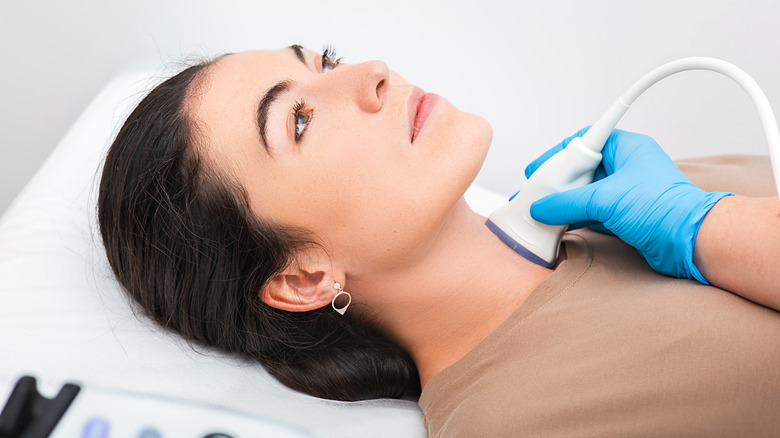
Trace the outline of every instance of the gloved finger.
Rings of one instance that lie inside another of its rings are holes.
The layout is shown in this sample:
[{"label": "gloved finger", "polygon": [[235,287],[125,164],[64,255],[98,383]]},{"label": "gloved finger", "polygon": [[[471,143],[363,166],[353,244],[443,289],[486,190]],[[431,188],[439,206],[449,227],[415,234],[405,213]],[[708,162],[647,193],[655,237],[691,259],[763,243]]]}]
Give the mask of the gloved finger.
[{"label": "gloved finger", "polygon": [[565,148],[569,141],[570,142],[573,137],[566,139],[565,143],[563,142],[549,149],[529,164],[527,166],[524,171],[526,178],[530,178],[533,173],[545,162],[550,158]]},{"label": "gloved finger", "polygon": [[668,156],[653,138],[646,135],[616,129],[610,134],[602,151],[602,163],[608,175],[616,172],[621,168],[632,163],[641,163],[643,168],[648,168],[665,161],[672,164],[672,160]]},{"label": "gloved finger", "polygon": [[574,138],[582,136],[591,126],[586,127],[581,129],[573,135],[566,138],[562,142],[548,150],[528,165],[525,169],[525,175],[527,179],[545,162],[552,156],[564,149]]},{"label": "gloved finger", "polygon": [[597,182],[582,187],[558,193],[551,194],[536,201],[531,205],[530,211],[532,218],[540,222],[550,225],[565,225],[578,223],[588,221],[593,221],[602,222],[601,218],[595,217],[589,210],[595,210],[597,213],[599,209],[589,209],[589,204],[594,192],[599,186],[601,182]]},{"label": "gloved finger", "polygon": [[[551,156],[563,149],[562,145],[563,145],[565,141],[566,146],[571,140],[577,136],[575,133],[575,136],[569,137],[560,144],[549,150],[536,160],[541,162],[535,167],[533,169],[534,173],[539,166]],[[608,176],[604,168],[603,162],[595,170],[593,181],[598,181]],[[520,189],[509,197],[508,202],[510,202],[520,193]],[[526,173],[528,172],[531,167],[536,161],[530,164],[526,169]],[[586,132],[589,127],[587,127],[580,131],[583,133]],[[525,176],[528,178],[533,172],[530,173]],[[582,226],[588,226],[587,224]]]}]

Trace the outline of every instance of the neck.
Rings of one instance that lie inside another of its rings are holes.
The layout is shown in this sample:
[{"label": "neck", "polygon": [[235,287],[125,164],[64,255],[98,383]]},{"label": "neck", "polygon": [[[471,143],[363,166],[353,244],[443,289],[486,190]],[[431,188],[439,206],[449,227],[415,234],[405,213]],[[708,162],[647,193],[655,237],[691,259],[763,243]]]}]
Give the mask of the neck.
[{"label": "neck", "polygon": [[485,219],[472,211],[461,198],[437,234],[433,243],[418,263],[363,282],[359,289],[373,291],[363,299],[372,309],[382,309],[377,318],[380,325],[394,340],[409,351],[418,368],[423,386],[434,375],[464,356],[518,308],[536,287],[552,270],[538,266],[515,253],[496,237],[484,224]]}]

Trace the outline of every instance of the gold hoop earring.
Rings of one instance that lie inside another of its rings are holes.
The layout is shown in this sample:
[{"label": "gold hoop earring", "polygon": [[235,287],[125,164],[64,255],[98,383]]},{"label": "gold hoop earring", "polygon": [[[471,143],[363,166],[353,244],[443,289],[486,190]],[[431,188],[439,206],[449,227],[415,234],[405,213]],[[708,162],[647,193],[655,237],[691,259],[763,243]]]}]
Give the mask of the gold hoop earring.
[{"label": "gold hoop earring", "polygon": [[[344,315],[352,300],[350,293],[344,291],[339,282],[333,284],[334,289],[339,291],[333,298],[331,304],[334,310],[340,314]],[[342,307],[337,308],[335,304],[336,299],[341,295],[345,295],[349,298],[347,304]]]}]

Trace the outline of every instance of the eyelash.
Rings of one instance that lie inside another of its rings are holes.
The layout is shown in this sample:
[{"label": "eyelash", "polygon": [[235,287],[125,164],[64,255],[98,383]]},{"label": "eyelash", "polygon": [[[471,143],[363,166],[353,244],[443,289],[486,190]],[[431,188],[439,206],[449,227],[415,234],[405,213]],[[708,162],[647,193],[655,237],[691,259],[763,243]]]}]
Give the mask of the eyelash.
[{"label": "eyelash", "polygon": [[[299,100],[294,104],[292,111],[294,118],[294,133],[295,141],[298,142],[308,127],[314,116],[313,110],[308,108],[304,100]],[[325,73],[327,68],[331,70],[335,69],[340,63],[343,58],[337,57],[335,48],[332,46],[326,46],[324,49],[322,54],[321,67],[322,72]],[[306,125],[299,133],[298,129],[298,123],[305,123]],[[300,119],[305,118],[305,120]]]},{"label": "eyelash", "polygon": [[326,62],[332,64],[331,70],[336,68],[341,62],[342,58],[338,57],[336,53],[335,47],[329,45],[324,48],[322,55],[321,67],[323,72],[326,67]]},{"label": "eyelash", "polygon": [[[298,100],[293,107],[292,112],[294,116],[294,138],[297,143],[303,135],[306,129],[313,118],[314,115],[313,110],[308,109],[307,105],[304,100]],[[305,122],[306,126],[299,133],[297,126],[299,122],[302,117],[306,118]]]}]

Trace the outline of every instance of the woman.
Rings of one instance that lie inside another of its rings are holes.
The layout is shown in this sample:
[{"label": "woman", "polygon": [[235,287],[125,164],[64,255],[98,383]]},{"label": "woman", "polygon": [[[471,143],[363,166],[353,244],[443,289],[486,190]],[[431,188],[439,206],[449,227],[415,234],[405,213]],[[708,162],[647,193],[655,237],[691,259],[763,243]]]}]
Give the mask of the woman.
[{"label": "woman", "polygon": [[[557,267],[548,270],[518,256],[493,235],[461,197],[478,172],[491,141],[491,128],[482,118],[458,111],[443,98],[421,92],[379,62],[341,65],[330,49],[319,55],[295,45],[282,50],[235,53],[187,69],[155,88],[129,117],[107,155],[99,197],[100,226],[111,266],[129,293],[160,324],[193,340],[253,356],[286,385],[316,396],[344,400],[386,397],[416,397],[424,387],[420,402],[431,436],[512,435],[522,433],[641,434],[675,431],[727,433],[729,424],[743,434],[779,426],[773,414],[779,405],[780,314],[716,288],[654,273],[641,256],[662,272],[700,278],[768,307],[779,309],[777,253],[777,201],[703,192],[688,182],[651,139],[631,133],[614,133],[605,150],[604,170],[588,205],[536,209],[534,215],[548,222],[595,219],[641,252],[615,238],[586,230],[568,235]],[[659,247],[675,262],[672,272],[653,262]],[[755,218],[751,227],[732,225],[743,217]],[[679,241],[678,228],[690,237]],[[722,360],[712,367],[713,354]]]}]

